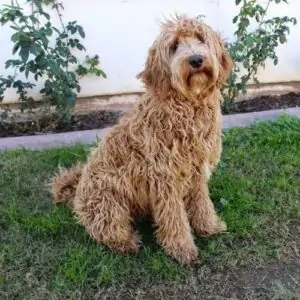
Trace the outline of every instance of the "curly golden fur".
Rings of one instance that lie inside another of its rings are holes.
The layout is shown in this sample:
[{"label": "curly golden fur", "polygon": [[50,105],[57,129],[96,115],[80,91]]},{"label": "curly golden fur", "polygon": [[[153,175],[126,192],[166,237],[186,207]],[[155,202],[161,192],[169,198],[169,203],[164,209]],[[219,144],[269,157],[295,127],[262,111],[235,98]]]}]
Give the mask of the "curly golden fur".
[{"label": "curly golden fur", "polygon": [[221,150],[221,132],[220,87],[226,80],[232,67],[232,62],[219,35],[203,22],[182,15],[163,23],[161,33],[153,44],[149,51],[144,70],[138,75],[147,89],[141,100],[132,111],[122,118],[98,147],[92,151],[85,165],[76,165],[68,170],[63,170],[53,179],[52,192],[55,203],[65,202],[74,210],[79,222],[96,241],[104,243],[112,250],[123,253],[137,253],[140,240],[132,225],[136,216],[151,213],[155,224],[157,239],[166,252],[182,264],[187,264],[198,259],[198,251],[193,239],[193,233],[200,236],[216,234],[226,230],[226,225],[217,215],[209,195],[207,181],[220,158]]}]

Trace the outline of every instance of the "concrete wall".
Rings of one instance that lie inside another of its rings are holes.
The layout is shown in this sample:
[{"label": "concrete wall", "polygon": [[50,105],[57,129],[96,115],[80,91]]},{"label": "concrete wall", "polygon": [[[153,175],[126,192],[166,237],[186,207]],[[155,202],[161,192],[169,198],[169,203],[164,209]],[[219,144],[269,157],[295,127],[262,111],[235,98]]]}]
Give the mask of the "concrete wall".
[{"label": "concrete wall", "polygon": [[[101,79],[93,77],[82,79],[82,91],[80,96],[88,96],[129,93],[141,91],[141,84],[135,77],[143,65],[148,48],[159,32],[159,19],[174,13],[186,13],[191,16],[202,14],[206,16],[206,21],[230,40],[234,38],[233,33],[235,28],[232,22],[232,18],[238,12],[233,0],[87,0],[83,1],[73,0],[62,0],[65,10],[63,14],[66,21],[75,20],[85,28],[86,38],[83,43],[91,55],[98,54],[101,60],[101,66],[107,74],[107,79]],[[299,53],[300,37],[300,24],[291,29],[287,44],[278,47],[279,64],[275,67],[270,64],[259,73],[261,82],[283,82],[300,80],[300,57]],[[5,27],[1,29],[0,38],[1,50],[0,61],[0,74],[8,74],[4,69],[4,62],[11,57],[10,30]],[[300,15],[300,0],[289,0],[290,4],[273,5],[270,9],[270,16],[281,16],[285,15],[294,16]],[[16,100],[15,94],[10,91],[6,96],[6,101],[12,101]],[[55,25],[59,26],[57,15],[52,13]],[[0,0],[0,4],[9,4],[11,0]],[[36,98],[40,84],[37,89],[33,91]],[[19,0],[19,2],[25,3],[25,0]],[[263,4],[268,1],[260,0]],[[81,56],[84,58],[85,52]]]}]

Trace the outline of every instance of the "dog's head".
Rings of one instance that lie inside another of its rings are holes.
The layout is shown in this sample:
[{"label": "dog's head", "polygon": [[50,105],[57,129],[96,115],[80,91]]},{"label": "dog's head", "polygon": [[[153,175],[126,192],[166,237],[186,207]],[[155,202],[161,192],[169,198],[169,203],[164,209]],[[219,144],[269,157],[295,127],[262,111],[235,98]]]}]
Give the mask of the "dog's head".
[{"label": "dog's head", "polygon": [[136,76],[141,79],[147,88],[163,93],[173,88],[188,98],[197,96],[210,90],[214,87],[220,88],[227,78],[232,68],[232,61],[219,34],[213,30],[210,26],[201,21],[183,16],[178,16],[173,19],[169,20],[162,24],[162,29],[161,33],[150,48],[144,70]]}]

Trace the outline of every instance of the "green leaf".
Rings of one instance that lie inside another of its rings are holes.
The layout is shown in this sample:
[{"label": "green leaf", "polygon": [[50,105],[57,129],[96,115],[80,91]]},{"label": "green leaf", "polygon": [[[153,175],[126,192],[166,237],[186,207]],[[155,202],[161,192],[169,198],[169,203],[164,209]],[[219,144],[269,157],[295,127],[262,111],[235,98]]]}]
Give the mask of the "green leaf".
[{"label": "green leaf", "polygon": [[235,4],[238,5],[240,4],[241,0],[235,0]]},{"label": "green leaf", "polygon": [[68,43],[70,46],[70,47],[74,48],[75,47],[75,43],[73,39],[69,39]]},{"label": "green leaf", "polygon": [[73,26],[70,26],[69,31],[70,29],[71,34],[75,34],[77,32],[77,28]]},{"label": "green leaf", "polygon": [[34,75],[34,78],[37,82],[40,75],[41,76],[42,76],[41,73],[37,73]]},{"label": "green leaf", "polygon": [[33,24],[35,24],[40,23],[38,19],[33,15],[30,15],[29,17]]},{"label": "green leaf", "polygon": [[21,33],[19,32],[14,33],[11,37],[11,41],[13,42],[15,42],[19,41]]},{"label": "green leaf", "polygon": [[74,107],[76,100],[76,99],[75,95],[72,95],[66,98],[66,102],[69,107]]},{"label": "green leaf", "polygon": [[88,74],[88,69],[85,67],[81,65],[80,64],[76,70],[76,73],[80,76],[84,76]]},{"label": "green leaf", "polygon": [[62,33],[61,34],[59,38],[62,39],[68,38],[68,34],[64,32]]},{"label": "green leaf", "polygon": [[56,62],[54,61],[50,61],[49,60],[48,65],[52,73],[53,72],[54,74],[58,74],[60,73],[60,69]]},{"label": "green leaf", "polygon": [[19,50],[20,46],[20,44],[18,43],[14,45],[12,52],[12,54],[14,54]]},{"label": "green leaf", "polygon": [[83,45],[82,45],[78,43],[79,44],[76,44],[77,49],[81,51],[85,49],[84,48]]},{"label": "green leaf", "polygon": [[43,57],[37,57],[36,59],[36,63],[40,69],[45,70],[48,65],[48,61],[45,57],[41,56]]},{"label": "green leaf", "polygon": [[99,71],[95,74],[98,76],[102,76],[103,78],[107,78],[107,77],[106,73],[102,70],[97,70]]},{"label": "green leaf", "polygon": [[42,15],[48,20],[50,20],[50,15],[49,14],[45,12],[41,12]]},{"label": "green leaf", "polygon": [[57,29],[57,28],[52,26],[52,30],[56,32],[57,34],[61,35],[61,31],[60,33],[59,29]]},{"label": "green leaf", "polygon": [[41,2],[43,1],[34,1],[34,3],[37,8],[39,12],[39,13],[43,14],[42,3]]},{"label": "green leaf", "polygon": [[234,25],[238,20],[239,16],[235,16],[232,21]]},{"label": "green leaf", "polygon": [[29,72],[30,71],[29,68],[26,68],[25,71],[25,76],[28,80]]},{"label": "green leaf", "polygon": [[242,18],[241,25],[240,26],[244,29],[249,26],[250,23],[249,20],[244,18],[243,20]]},{"label": "green leaf", "polygon": [[85,38],[85,33],[82,27],[78,25],[77,28],[79,35],[83,38]]},{"label": "green leaf", "polygon": [[19,53],[20,56],[23,62],[27,62],[28,58],[29,58],[30,48],[31,47],[26,46],[24,47],[22,47]]},{"label": "green leaf", "polygon": [[46,36],[42,35],[44,36],[41,36],[40,40],[41,40],[44,47],[45,48],[47,48],[49,43],[49,41]]},{"label": "green leaf", "polygon": [[283,34],[279,36],[279,40],[281,44],[285,43],[286,41],[287,43],[286,36]]},{"label": "green leaf", "polygon": [[45,32],[47,36],[52,36],[53,31],[50,27],[48,28],[47,28]]}]

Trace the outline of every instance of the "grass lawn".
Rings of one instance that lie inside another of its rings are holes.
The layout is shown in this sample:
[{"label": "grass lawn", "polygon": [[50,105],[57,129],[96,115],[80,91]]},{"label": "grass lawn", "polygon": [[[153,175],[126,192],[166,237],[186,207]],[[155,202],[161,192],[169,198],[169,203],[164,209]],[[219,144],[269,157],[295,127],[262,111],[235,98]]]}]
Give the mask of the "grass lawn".
[{"label": "grass lawn", "polygon": [[116,255],[90,239],[83,228],[76,224],[71,212],[64,206],[52,206],[46,184],[59,165],[69,166],[77,160],[84,160],[88,152],[88,146],[80,146],[40,151],[17,150],[1,152],[0,167],[0,299],[300,299],[300,119],[283,117],[274,123],[263,123],[247,129],[234,129],[225,133],[222,161],[210,184],[211,195],[223,219],[227,222],[229,233],[210,238],[198,238],[197,243],[201,252],[201,261],[192,267],[185,268],[168,258],[155,242],[150,222],[143,222],[137,225],[144,238],[143,247],[136,257]]}]

